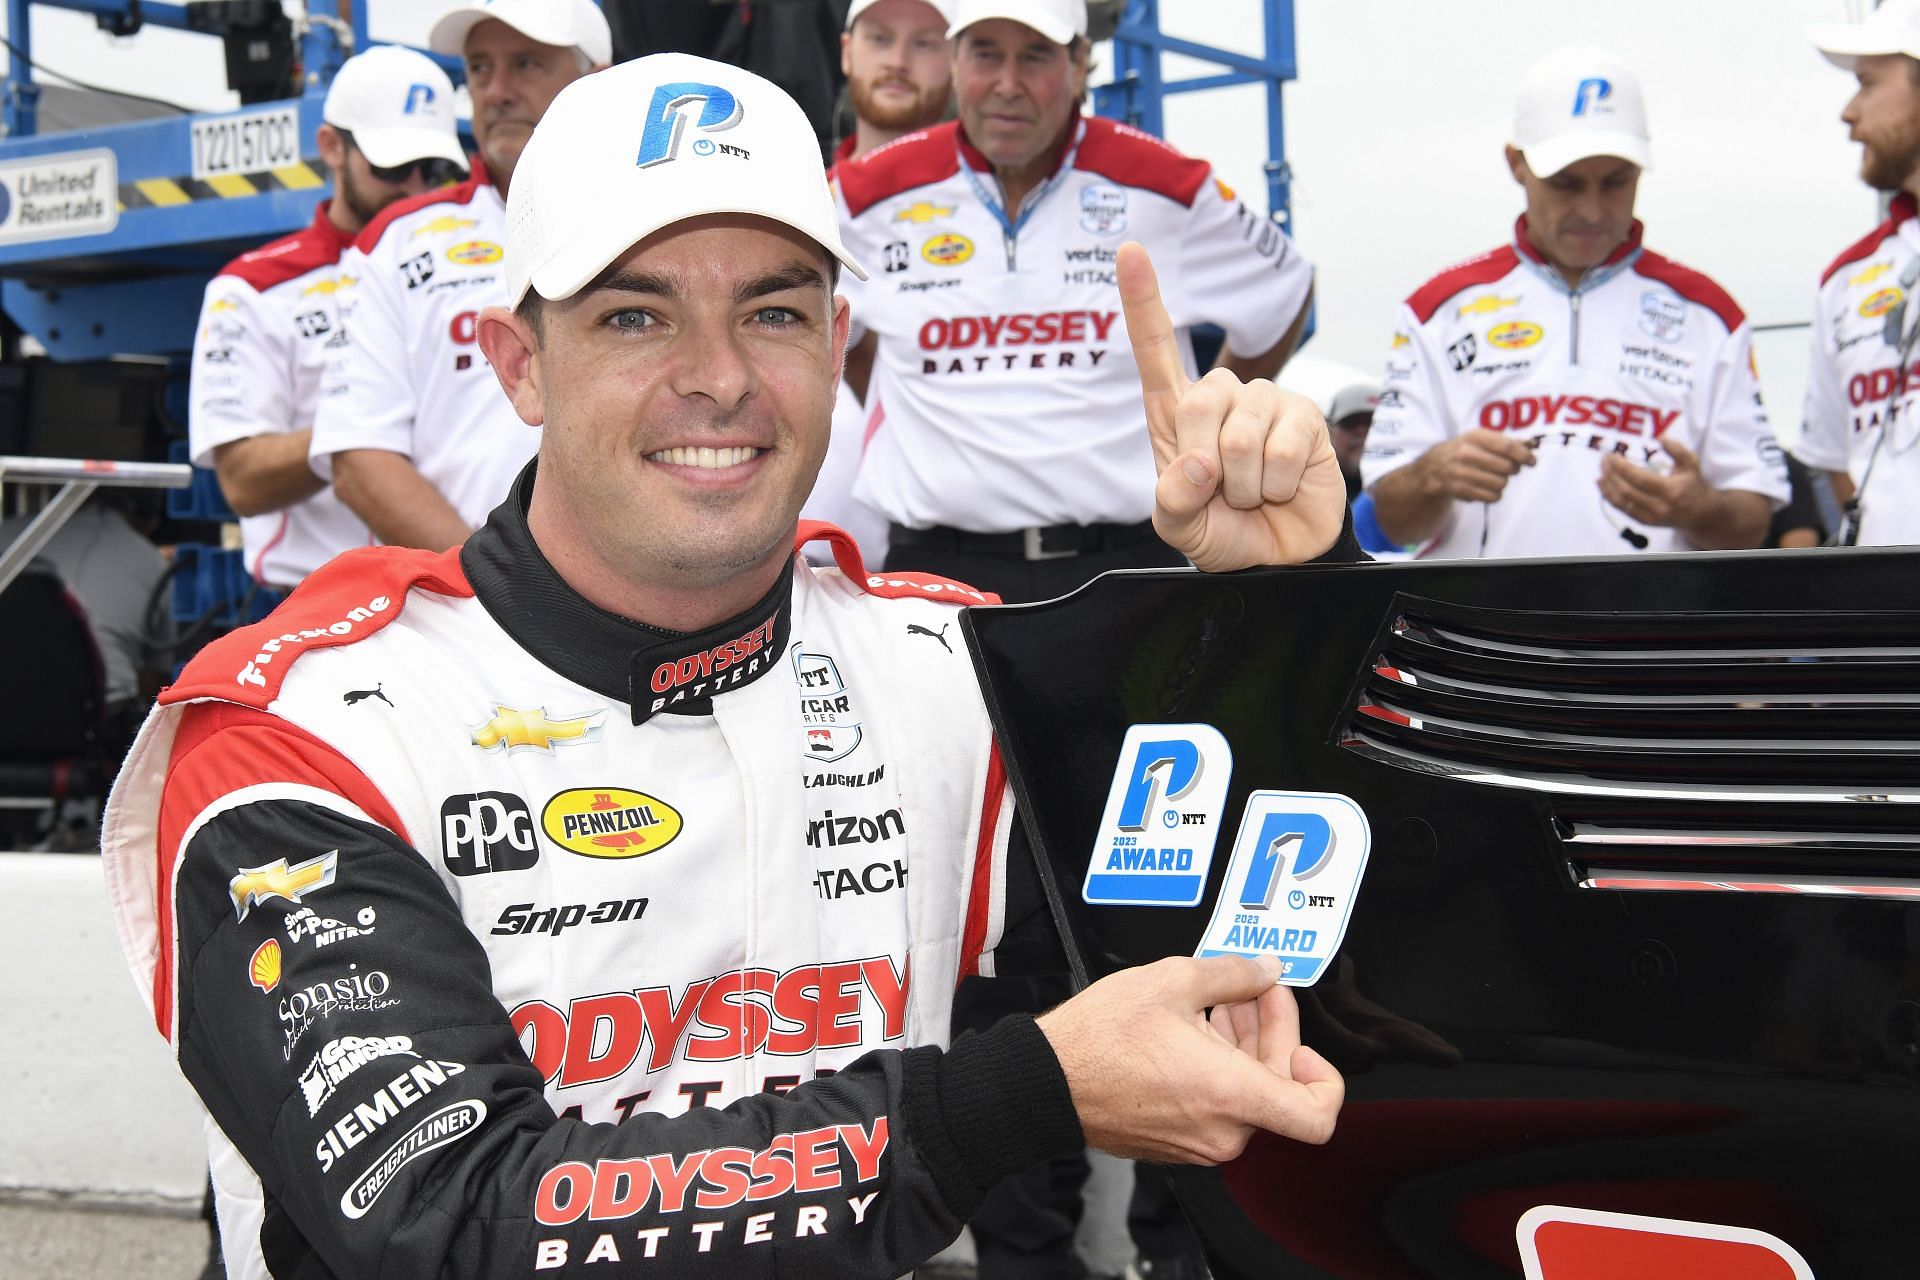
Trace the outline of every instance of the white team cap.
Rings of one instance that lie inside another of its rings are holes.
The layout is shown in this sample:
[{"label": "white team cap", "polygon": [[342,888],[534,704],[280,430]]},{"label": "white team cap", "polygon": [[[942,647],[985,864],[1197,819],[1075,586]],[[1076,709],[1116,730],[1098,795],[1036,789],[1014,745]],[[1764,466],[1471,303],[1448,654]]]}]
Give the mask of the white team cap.
[{"label": "white team cap", "polygon": [[434,25],[429,36],[429,47],[435,52],[455,57],[464,56],[466,38],[474,26],[488,19],[500,20],[536,42],[556,47],[580,49],[594,66],[605,66],[612,62],[612,40],[610,29],[599,5],[590,0],[470,0],[442,16]]},{"label": "white team cap", "polygon": [[[849,8],[845,23],[845,30],[851,30],[856,20],[882,0],[854,0]],[[943,22],[951,23],[953,19],[953,0],[918,0],[935,11]]]},{"label": "white team cap", "polygon": [[453,86],[445,73],[422,53],[396,46],[376,46],[347,60],[333,79],[323,104],[322,121],[352,134],[354,142],[373,166],[389,168],[432,157],[447,159],[465,170],[470,164],[457,138]]},{"label": "white team cap", "polygon": [[518,160],[507,206],[506,260],[509,306],[518,306],[530,287],[551,301],[570,297],[641,240],[671,224],[710,213],[748,213],[784,223],[812,239],[863,280],[867,274],[843,246],[814,128],[795,101],[775,84],[737,67],[676,52],[643,57],[573,81],[551,103]]},{"label": "white team cap", "polygon": [[1522,82],[1516,106],[1513,141],[1535,174],[1545,179],[1578,161],[1595,155],[1624,158],[1644,169],[1650,167],[1650,147],[1644,100],[1639,81],[1620,59],[1606,50],[1590,46],[1572,46],[1553,51],[1534,64]]},{"label": "white team cap", "polygon": [[1056,44],[1069,44],[1077,37],[1085,37],[1088,29],[1086,0],[958,0],[956,13],[948,30],[949,38],[958,37],[965,28],[987,19],[1006,19],[1026,25]]},{"label": "white team cap", "polygon": [[1915,0],[1887,0],[1857,24],[1817,24],[1806,27],[1807,38],[1836,66],[1851,72],[1859,56],[1902,55],[1920,59],[1920,3]]}]

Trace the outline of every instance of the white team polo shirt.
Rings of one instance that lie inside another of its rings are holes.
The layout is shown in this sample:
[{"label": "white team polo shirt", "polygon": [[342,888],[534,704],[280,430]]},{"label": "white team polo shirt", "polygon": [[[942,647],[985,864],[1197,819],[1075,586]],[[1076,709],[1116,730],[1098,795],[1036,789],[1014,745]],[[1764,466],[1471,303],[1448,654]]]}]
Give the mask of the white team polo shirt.
[{"label": "white team polo shirt", "polygon": [[[1920,224],[1913,195],[1903,192],[1894,199],[1888,219],[1844,252],[1825,270],[1817,292],[1812,325],[1812,348],[1802,434],[1794,452],[1807,466],[1848,474],[1862,490],[1860,545],[1920,544],[1920,419],[1916,419],[1916,392],[1920,392],[1920,361],[1911,356],[1906,379],[1899,377],[1899,341],[1888,336],[1889,322],[1901,316],[1910,335],[1917,321],[1900,309],[1912,291],[1920,257]],[[1866,467],[1879,444],[1870,479]]]},{"label": "white team polo shirt", "polygon": [[856,328],[879,335],[866,409],[875,417],[855,494],[899,525],[997,532],[1062,524],[1135,523],[1151,518],[1155,474],[1137,374],[1114,279],[1115,250],[1128,238],[1147,244],[1190,370],[1189,326],[1208,320],[1224,327],[1231,350],[1252,356],[1274,347],[1299,313],[1312,283],[1312,268],[1276,224],[1248,208],[1200,162],[1138,131],[1102,118],[1083,118],[1055,175],[1027,196],[1011,231],[1004,222],[991,166],[952,122],[910,135],[837,167],[836,195],[844,243],[872,274],[867,283],[841,276]]},{"label": "white team polo shirt", "polygon": [[[324,201],[310,226],[243,255],[227,265],[207,286],[192,353],[188,437],[193,464],[211,469],[219,446],[261,435],[292,433],[313,426],[323,364],[344,340],[336,303],[357,284],[356,276],[339,274],[338,263],[352,241],[329,220]],[[291,588],[337,553],[372,541],[366,526],[328,488],[279,511],[240,518],[243,561],[256,581]]]},{"label": "white team polo shirt", "polygon": [[391,205],[366,228],[342,262],[342,271],[358,277],[343,358],[326,369],[311,453],[316,472],[330,478],[332,453],[370,447],[404,455],[475,529],[506,496],[514,477],[538,448],[539,434],[516,416],[476,342],[479,311],[508,302],[503,266],[506,204],[476,155],[469,181]]},{"label": "white team polo shirt", "polygon": [[1527,241],[1523,216],[1512,243],[1443,272],[1414,293],[1401,307],[1361,471],[1368,488],[1444,441],[1476,428],[1510,433],[1534,450],[1536,462],[1510,479],[1497,504],[1455,502],[1451,520],[1422,554],[1443,557],[1523,557],[1681,551],[1693,546],[1675,530],[1638,524],[1602,499],[1598,485],[1602,458],[1610,453],[1657,470],[1669,465],[1661,440],[1674,439],[1698,455],[1705,480],[1715,488],[1759,492],[1778,509],[1789,494],[1783,454],[1765,417],[1752,360],[1749,325],[1737,304],[1712,279],[1643,248],[1637,221],[1626,243],[1572,289]]}]

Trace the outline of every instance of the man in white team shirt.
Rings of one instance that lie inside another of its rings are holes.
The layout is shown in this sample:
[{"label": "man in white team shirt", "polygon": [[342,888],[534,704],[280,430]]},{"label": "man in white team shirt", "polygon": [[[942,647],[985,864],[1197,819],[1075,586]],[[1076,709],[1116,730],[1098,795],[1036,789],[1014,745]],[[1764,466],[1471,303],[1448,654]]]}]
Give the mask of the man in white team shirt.
[{"label": "man in white team shirt", "polygon": [[1311,287],[1311,269],[1277,225],[1248,209],[1200,162],[1124,125],[1079,114],[1088,61],[1085,0],[959,0],[952,28],[958,121],[928,129],[837,167],[842,232],[855,253],[879,268],[871,281],[847,287],[856,323],[867,331],[848,363],[857,382],[863,358],[873,360],[865,401],[872,419],[856,492],[891,520],[888,567],[936,571],[1018,599],[1060,594],[1108,568],[1180,562],[1152,532],[1146,432],[1114,279],[1117,245],[1134,238],[1153,249],[1182,352],[1191,366],[1187,327],[1211,319],[1228,331],[1223,366],[1249,379],[1274,374],[1297,341]]},{"label": "man in white team shirt", "polygon": [[463,57],[473,106],[473,128],[478,151],[470,180],[388,210],[362,233],[343,266],[360,279],[345,358],[329,368],[310,452],[314,469],[332,478],[336,491],[384,543],[437,549],[455,546],[498,504],[539,442],[502,401],[475,339],[478,315],[504,297],[505,196],[520,152],[548,104],[567,84],[610,62],[611,39],[607,23],[593,0],[475,0],[441,17],[429,35],[433,51]]},{"label": "man in white team shirt", "polygon": [[194,341],[188,436],[194,464],[214,469],[229,504],[240,517],[244,563],[256,582],[290,588],[337,552],[370,542],[368,529],[309,468],[308,454],[323,365],[338,349],[343,333],[341,311],[359,280],[337,269],[354,236],[387,205],[459,175],[468,165],[457,139],[451,82],[437,66],[418,52],[386,45],[348,59],[330,85],[316,142],[336,194],[320,205],[310,226],[238,257],[209,283]]},{"label": "man in white team shirt", "polygon": [[1522,83],[1507,161],[1528,202],[1509,244],[1439,274],[1402,306],[1361,470],[1382,530],[1398,544],[1429,543],[1425,555],[1504,557],[1755,547],[1788,492],[1784,461],[1761,406],[1745,315],[1709,278],[1647,250],[1632,211],[1639,177],[1650,156],[1640,84],[1616,57],[1600,49],[1574,46],[1547,55]]},{"label": "man in white team shirt", "polygon": [[[841,60],[855,116],[855,128],[834,150],[835,165],[865,154],[908,133],[937,124],[945,116],[951,100],[950,59],[946,30],[951,18],[947,0],[855,0],[849,7],[841,45]],[[885,517],[851,494],[865,446],[869,416],[859,397],[844,379],[838,390],[828,453],[802,517],[828,521],[852,534],[870,565],[883,564],[887,546]]]},{"label": "man in white team shirt", "polygon": [[1842,541],[1881,545],[1920,543],[1920,425],[1915,424],[1914,323],[1909,297],[1920,277],[1920,220],[1916,220],[1916,195],[1920,195],[1920,2],[1890,0],[1857,26],[1810,27],[1809,38],[1831,62],[1855,75],[1860,87],[1841,114],[1853,140],[1862,144],[1861,178],[1869,187],[1893,196],[1887,216],[1874,230],[1840,254],[1821,276],[1814,309],[1811,359],[1802,433],[1794,451],[1800,460],[1829,474],[1836,496],[1850,515]]}]

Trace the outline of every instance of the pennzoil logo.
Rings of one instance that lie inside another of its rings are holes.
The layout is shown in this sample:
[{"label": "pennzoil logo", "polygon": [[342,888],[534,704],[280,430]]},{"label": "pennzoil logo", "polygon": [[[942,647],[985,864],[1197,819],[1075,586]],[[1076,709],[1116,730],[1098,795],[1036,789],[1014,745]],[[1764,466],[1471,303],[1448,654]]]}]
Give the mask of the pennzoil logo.
[{"label": "pennzoil logo", "polygon": [[338,277],[324,278],[309,285],[301,291],[300,298],[312,295],[332,296],[339,291],[353,287],[359,282],[357,277],[344,275]]},{"label": "pennzoil logo", "polygon": [[955,211],[954,206],[936,205],[926,201],[918,201],[898,211],[893,215],[892,221],[923,225],[937,218],[952,216]]},{"label": "pennzoil logo", "polygon": [[1524,321],[1515,321],[1496,326],[1487,333],[1487,340],[1492,346],[1504,350],[1517,350],[1531,347],[1541,340],[1544,332],[1539,325]]},{"label": "pennzoil logo", "polygon": [[280,945],[276,939],[269,938],[253,952],[249,962],[248,981],[263,993],[272,993],[280,983],[282,971],[282,954]]},{"label": "pennzoil logo", "polygon": [[454,232],[478,226],[477,220],[457,217],[452,215],[443,215],[414,229],[411,239],[423,235]]},{"label": "pennzoil logo", "polygon": [[565,849],[585,856],[610,859],[625,859],[643,856],[667,846],[680,834],[684,824],[680,812],[665,801],[645,793],[617,787],[572,788],[550,798],[542,812],[542,827],[549,838]]},{"label": "pennzoil logo", "polygon": [[971,259],[974,253],[974,243],[966,236],[955,233],[944,233],[933,237],[922,245],[920,252],[923,259],[934,265],[947,266],[959,265]]},{"label": "pennzoil logo", "polygon": [[487,752],[533,750],[553,754],[556,744],[565,745],[597,741],[606,713],[604,709],[571,717],[551,717],[543,707],[525,711],[495,704],[493,718],[471,729],[471,744]]},{"label": "pennzoil logo", "polygon": [[1884,316],[1900,304],[1904,297],[1903,291],[1897,287],[1890,287],[1873,292],[1858,305],[1858,313],[1862,318],[1876,319]]},{"label": "pennzoil logo", "polygon": [[309,860],[290,866],[284,857],[256,867],[242,868],[230,881],[230,897],[235,907],[237,920],[244,920],[254,904],[276,897],[297,905],[307,893],[335,883],[338,851],[334,850]]},{"label": "pennzoil logo", "polygon": [[1459,317],[1489,314],[1517,305],[1521,300],[1517,297],[1504,297],[1491,293],[1459,307],[1458,312]]},{"label": "pennzoil logo", "polygon": [[474,240],[465,242],[448,248],[445,253],[448,260],[459,265],[486,265],[500,261],[504,253],[502,247],[495,242]]}]

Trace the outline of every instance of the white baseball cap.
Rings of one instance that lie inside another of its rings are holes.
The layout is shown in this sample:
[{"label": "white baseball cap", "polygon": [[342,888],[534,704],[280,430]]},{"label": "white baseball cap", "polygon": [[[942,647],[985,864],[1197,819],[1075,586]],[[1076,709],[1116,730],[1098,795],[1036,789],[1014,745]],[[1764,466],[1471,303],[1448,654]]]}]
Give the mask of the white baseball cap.
[{"label": "white baseball cap", "polygon": [[1650,167],[1650,148],[1644,100],[1638,79],[1616,55],[1594,46],[1570,46],[1556,50],[1535,63],[1522,82],[1516,106],[1513,141],[1535,174],[1545,178],[1580,160],[1595,156],[1612,156],[1628,160],[1644,169]]},{"label": "white baseball cap", "polygon": [[443,158],[465,169],[470,165],[457,137],[453,87],[447,75],[430,59],[413,50],[396,46],[376,46],[347,60],[334,77],[323,104],[322,121],[352,134],[354,143],[374,167],[395,167],[426,158]]},{"label": "white baseball cap", "polygon": [[[845,30],[851,30],[856,20],[882,0],[854,0],[849,8],[845,23]],[[919,0],[935,11],[944,22],[952,23],[953,18],[952,0]]]},{"label": "white baseball cap", "polygon": [[530,288],[551,301],[569,298],[640,241],[668,225],[710,213],[748,213],[784,223],[815,241],[862,280],[867,273],[843,246],[814,128],[800,107],[778,86],[738,67],[675,52],[644,57],[574,81],[554,99],[520,155],[507,202],[506,271],[511,306],[518,306]]},{"label": "white baseball cap", "polygon": [[1920,59],[1920,3],[1915,0],[1887,0],[1858,24],[1817,24],[1806,27],[1807,37],[1830,62],[1844,70],[1852,71],[1859,56],[1902,55]]},{"label": "white baseball cap", "polygon": [[954,38],[971,25],[989,19],[1007,19],[1026,25],[1056,44],[1069,44],[1077,37],[1085,37],[1088,28],[1086,0],[958,0],[956,13],[948,30],[948,38]]},{"label": "white baseball cap", "polygon": [[438,19],[429,33],[429,46],[434,52],[456,57],[464,56],[466,38],[474,26],[488,19],[500,20],[536,42],[556,47],[580,49],[594,66],[606,66],[612,62],[612,35],[604,15],[595,0],[470,0]]}]

